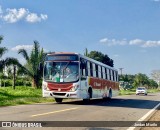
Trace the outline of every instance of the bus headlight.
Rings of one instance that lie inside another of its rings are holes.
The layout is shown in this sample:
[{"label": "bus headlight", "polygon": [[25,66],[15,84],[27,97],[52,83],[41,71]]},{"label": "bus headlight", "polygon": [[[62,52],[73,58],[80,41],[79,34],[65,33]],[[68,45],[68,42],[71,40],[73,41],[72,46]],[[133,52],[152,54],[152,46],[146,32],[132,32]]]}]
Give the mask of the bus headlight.
[{"label": "bus headlight", "polygon": [[73,85],[73,86],[70,90],[71,92],[72,90],[72,92],[77,90],[79,87],[79,86],[80,85],[77,84]]},{"label": "bus headlight", "polygon": [[44,90],[50,91],[48,87],[48,86],[47,82],[43,82],[42,86]]}]

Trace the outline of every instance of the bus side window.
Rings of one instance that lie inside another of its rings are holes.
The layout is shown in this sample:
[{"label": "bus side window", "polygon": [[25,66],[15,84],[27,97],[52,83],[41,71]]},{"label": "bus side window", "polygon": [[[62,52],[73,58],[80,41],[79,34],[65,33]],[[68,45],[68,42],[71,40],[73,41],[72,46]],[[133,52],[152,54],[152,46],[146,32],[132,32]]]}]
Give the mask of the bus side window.
[{"label": "bus side window", "polygon": [[113,70],[111,70],[111,79],[113,82]]},{"label": "bus side window", "polygon": [[85,76],[88,76],[88,72],[87,61],[85,59]]},{"label": "bus side window", "polygon": [[101,74],[102,80],[104,78],[103,75],[103,70],[101,65]]},{"label": "bus side window", "polygon": [[98,78],[98,65],[96,63],[95,69],[96,73],[96,77]]},{"label": "bus side window", "polygon": [[90,76],[93,76],[93,67],[91,61],[90,64]]},{"label": "bus side window", "polygon": [[84,76],[88,76],[87,64],[85,60],[81,58],[81,68],[80,66],[81,70],[81,75]]},{"label": "bus side window", "polygon": [[101,76],[101,66],[98,65],[98,74],[99,78],[103,78]]},{"label": "bus side window", "polygon": [[90,63],[91,62],[87,61],[87,64],[88,76],[91,76],[90,69]]},{"label": "bus side window", "polygon": [[96,77],[96,65],[93,63],[92,62],[93,68],[93,77]]},{"label": "bus side window", "polygon": [[113,71],[112,69],[112,78],[114,82],[115,80],[114,69]]},{"label": "bus side window", "polygon": [[111,76],[112,78],[111,74],[111,70],[109,68],[109,76],[110,78],[108,79],[112,80],[112,79]]},{"label": "bus side window", "polygon": [[105,79],[109,79],[107,77],[107,68],[105,68]]},{"label": "bus side window", "polygon": [[106,79],[105,70],[105,68],[103,66],[102,69],[103,79]]},{"label": "bus side window", "polygon": [[119,78],[118,80],[118,72],[116,70],[116,80],[118,83]]},{"label": "bus side window", "polygon": [[107,79],[110,80],[110,72],[108,68],[107,69]]},{"label": "bus side window", "polygon": [[117,73],[118,72],[114,71],[115,79],[116,82],[117,80]]}]

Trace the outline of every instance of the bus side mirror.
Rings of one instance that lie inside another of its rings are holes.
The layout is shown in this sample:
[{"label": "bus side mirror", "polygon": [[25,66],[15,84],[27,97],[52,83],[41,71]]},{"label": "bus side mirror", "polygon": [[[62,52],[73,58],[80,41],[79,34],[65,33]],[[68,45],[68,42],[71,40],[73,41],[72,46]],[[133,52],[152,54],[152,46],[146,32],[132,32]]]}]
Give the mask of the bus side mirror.
[{"label": "bus side mirror", "polygon": [[39,71],[43,71],[43,65],[40,61],[38,69]]}]

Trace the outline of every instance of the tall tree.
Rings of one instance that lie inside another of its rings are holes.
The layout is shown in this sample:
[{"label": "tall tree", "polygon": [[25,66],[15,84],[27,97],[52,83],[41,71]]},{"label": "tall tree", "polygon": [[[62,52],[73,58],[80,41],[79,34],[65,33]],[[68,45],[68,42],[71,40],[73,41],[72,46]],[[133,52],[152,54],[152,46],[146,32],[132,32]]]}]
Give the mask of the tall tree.
[{"label": "tall tree", "polygon": [[[21,67],[21,65],[17,59],[16,58],[8,57],[4,59],[1,57],[7,52],[7,48],[5,47],[0,47],[0,60],[1,58],[0,63],[0,72],[2,72],[5,67],[5,66],[16,65],[19,67]],[[3,40],[3,36],[0,36],[0,45],[2,41]]]},{"label": "tall tree", "polygon": [[134,83],[134,86],[138,87],[139,86],[143,86],[147,85],[147,87],[149,83],[149,79],[145,74],[139,73],[135,75],[135,79],[133,85]]},{"label": "tall tree", "polygon": [[88,58],[88,50],[89,49],[85,48],[84,56],[87,56]]},{"label": "tall tree", "polygon": [[156,83],[153,79],[149,79],[149,85],[148,83],[149,88],[155,89],[153,88],[158,88],[158,86],[157,81]]},{"label": "tall tree", "polygon": [[153,70],[151,74],[152,77],[158,84],[160,88],[160,70]]},{"label": "tall tree", "polygon": [[43,47],[40,51],[40,47],[38,41],[34,41],[34,44],[31,52],[29,55],[25,49],[22,49],[18,50],[18,54],[20,54],[25,58],[26,62],[26,63],[23,67],[24,72],[32,79],[32,86],[36,88],[38,88],[40,84],[39,83],[41,82],[39,82],[41,78],[42,74],[42,73],[38,71],[38,67],[40,62],[43,62],[44,53],[43,51]]},{"label": "tall tree", "polygon": [[113,60],[108,57],[108,55],[102,53],[97,51],[90,51],[92,52],[88,53],[88,57],[89,57],[96,60],[101,62],[112,67],[114,66],[113,61]]},{"label": "tall tree", "polygon": [[[15,65],[20,68],[21,66],[22,68],[22,66],[16,58],[9,57],[4,59],[1,57],[7,52],[7,48],[5,47],[0,47],[0,60],[1,58],[0,63],[0,71],[3,76],[4,74],[3,70],[7,69],[4,67],[8,66],[7,67],[11,65]],[[0,36],[0,45],[2,41],[3,40],[3,36]]]},{"label": "tall tree", "polygon": [[[5,47],[0,47],[0,60],[1,58],[0,63],[0,71],[2,71],[4,69],[5,65],[5,61],[6,60],[2,59],[2,56],[7,52],[7,48]],[[3,36],[0,36],[0,45],[2,41],[3,40]]]}]

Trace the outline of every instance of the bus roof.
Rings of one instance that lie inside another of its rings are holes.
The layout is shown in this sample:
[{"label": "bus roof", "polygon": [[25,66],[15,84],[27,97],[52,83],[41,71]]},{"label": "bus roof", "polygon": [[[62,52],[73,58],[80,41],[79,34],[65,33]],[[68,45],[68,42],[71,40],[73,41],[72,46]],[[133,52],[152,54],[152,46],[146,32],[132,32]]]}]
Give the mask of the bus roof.
[{"label": "bus roof", "polygon": [[51,55],[62,54],[77,54],[78,56],[78,53],[68,52],[50,52],[52,53],[48,53],[47,55]]},{"label": "bus roof", "polygon": [[47,54],[48,55],[52,55],[65,54],[73,54],[78,55],[83,58],[88,60],[96,64],[100,65],[104,67],[106,67],[113,70],[118,71],[118,70],[113,67],[112,67],[101,62],[100,62],[88,57],[78,53],[70,52],[52,52]]}]

